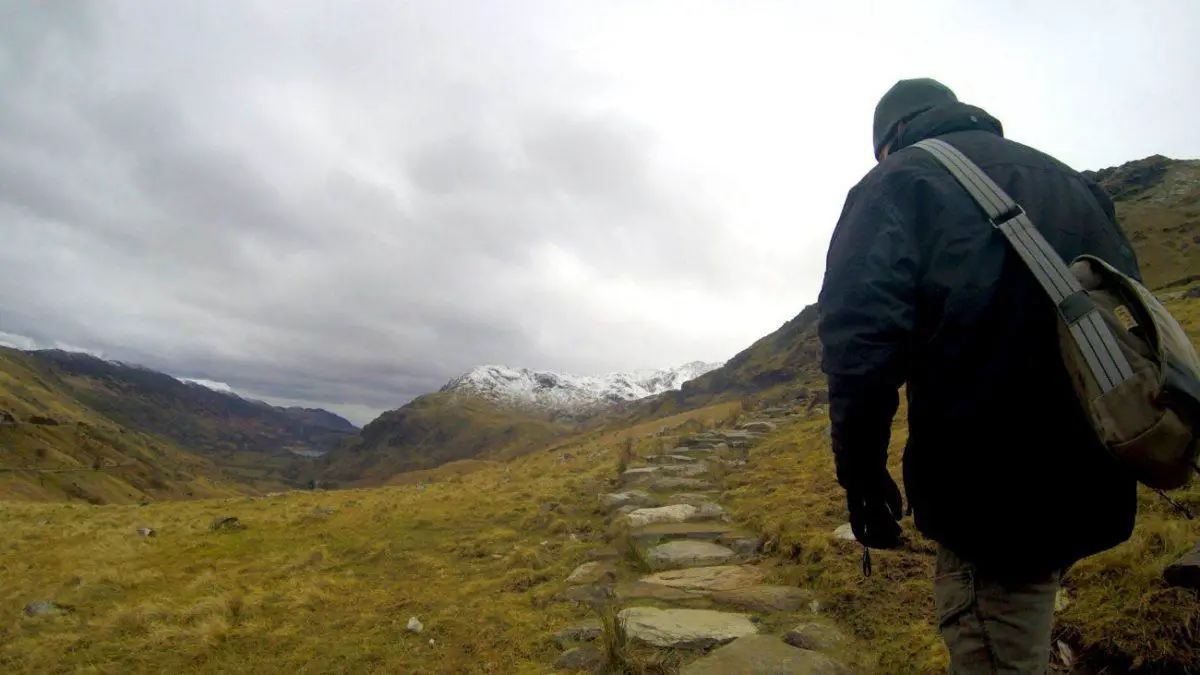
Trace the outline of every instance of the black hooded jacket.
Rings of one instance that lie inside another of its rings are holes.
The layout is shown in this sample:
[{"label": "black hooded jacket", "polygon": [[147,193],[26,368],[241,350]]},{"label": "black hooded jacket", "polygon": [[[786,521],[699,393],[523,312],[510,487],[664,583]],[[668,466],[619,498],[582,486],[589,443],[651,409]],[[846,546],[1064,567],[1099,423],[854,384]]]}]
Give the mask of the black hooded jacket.
[{"label": "black hooded jacket", "polygon": [[933,108],[908,121],[889,154],[850,191],[831,243],[819,302],[823,368],[829,381],[833,444],[840,477],[884,465],[900,385],[907,383],[909,437],[903,457],[904,487],[920,531],[971,561],[1000,570],[1038,572],[1061,567],[1129,538],[1137,506],[1135,481],[1120,472],[1085,420],[1059,356],[1054,309],[1032,275],[959,184],[927,153],[909,145],[934,136],[955,145],[1021,204],[1050,244],[1068,261],[1083,253],[1098,255],[1126,273],[1140,279],[1136,260],[1104,191],[1052,157],[1003,138],[1001,123],[979,108],[953,102]]}]

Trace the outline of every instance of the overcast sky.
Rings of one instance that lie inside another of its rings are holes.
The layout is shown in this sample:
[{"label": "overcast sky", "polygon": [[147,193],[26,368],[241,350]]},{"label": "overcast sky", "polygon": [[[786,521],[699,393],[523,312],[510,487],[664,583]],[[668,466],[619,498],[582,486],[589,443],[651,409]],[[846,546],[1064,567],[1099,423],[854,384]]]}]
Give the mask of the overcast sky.
[{"label": "overcast sky", "polygon": [[63,345],[231,386],[251,396],[324,405],[361,423],[483,362],[591,373],[727,359],[816,299],[826,246],[847,190],[872,166],[870,130],[874,103],[899,77],[934,76],[1004,121],[1008,137],[1042,148],[1079,169],[1104,167],[1153,154],[1199,158],[1200,4],[1190,0],[1147,2],[646,2],[197,0],[88,2],[0,0],[0,341],[21,345]]}]

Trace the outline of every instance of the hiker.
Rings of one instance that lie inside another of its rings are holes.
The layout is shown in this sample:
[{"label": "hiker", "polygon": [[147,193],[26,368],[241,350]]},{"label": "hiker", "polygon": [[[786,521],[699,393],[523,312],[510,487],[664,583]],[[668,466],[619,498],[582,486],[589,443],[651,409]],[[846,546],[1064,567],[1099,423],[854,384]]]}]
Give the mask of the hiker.
[{"label": "hiker", "polygon": [[849,193],[830,245],[819,303],[823,369],[829,381],[831,432],[838,482],[845,489],[854,535],[867,548],[886,549],[901,546],[902,496],[887,468],[891,423],[899,405],[899,387],[906,385],[909,437],[903,453],[903,484],[917,530],[939,544],[933,595],[939,629],[950,653],[951,673],[1043,673],[1048,670],[1055,599],[1064,572],[1076,561],[1125,541],[1131,535],[1136,511],[1135,479],[1120,470],[1098,439],[1074,393],[1059,347],[1056,312],[1034,275],[951,173],[916,143],[932,137],[948,143],[974,162],[1020,205],[1057,253],[1068,261],[1083,253],[1098,255],[1126,275],[1141,280],[1132,248],[1116,221],[1112,202],[1104,190],[1052,157],[1004,138],[1001,122],[982,109],[959,101],[951,89],[932,79],[900,80],[882,98],[875,109],[873,141],[877,164]]}]

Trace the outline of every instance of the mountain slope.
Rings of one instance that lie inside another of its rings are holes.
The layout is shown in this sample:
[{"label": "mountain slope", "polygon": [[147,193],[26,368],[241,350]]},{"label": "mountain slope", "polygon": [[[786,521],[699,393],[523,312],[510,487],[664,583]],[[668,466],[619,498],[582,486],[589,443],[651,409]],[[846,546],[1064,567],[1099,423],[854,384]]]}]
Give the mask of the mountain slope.
[{"label": "mountain slope", "polygon": [[58,370],[29,353],[0,347],[0,499],[23,499],[43,501],[82,500],[97,504],[193,497],[209,497],[235,495],[245,488],[228,479],[214,463],[186,451],[168,439],[114,422],[78,399]]},{"label": "mountain slope", "polygon": [[355,436],[357,427],[328,411],[297,408],[279,408],[191,383],[143,367],[107,361],[86,354],[51,350],[24,353],[24,360],[53,375],[66,396],[114,424],[171,441],[176,447],[196,454],[237,481],[263,489],[276,489],[288,485],[299,485],[307,476],[311,457],[321,455]]}]

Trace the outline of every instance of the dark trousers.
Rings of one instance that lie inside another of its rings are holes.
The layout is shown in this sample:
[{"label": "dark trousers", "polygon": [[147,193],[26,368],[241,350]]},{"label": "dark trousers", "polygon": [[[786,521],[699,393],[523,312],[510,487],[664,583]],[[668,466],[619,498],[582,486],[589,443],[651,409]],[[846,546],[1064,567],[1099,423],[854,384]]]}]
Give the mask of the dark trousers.
[{"label": "dark trousers", "polygon": [[983,572],[945,547],[939,547],[934,584],[934,598],[940,633],[950,653],[950,675],[1002,674],[1043,675],[1048,671],[1051,652],[1051,635],[1056,595],[1063,575],[1061,570],[1018,581],[1002,579]]}]

